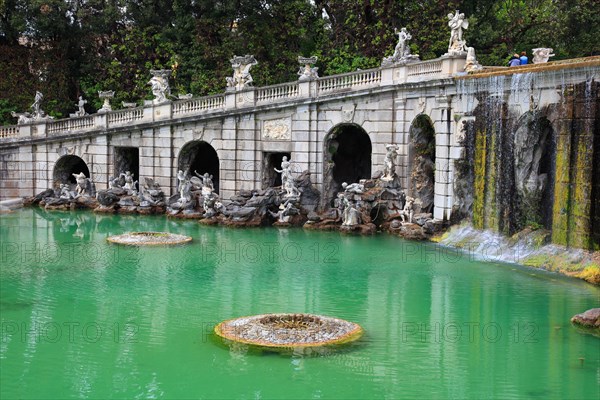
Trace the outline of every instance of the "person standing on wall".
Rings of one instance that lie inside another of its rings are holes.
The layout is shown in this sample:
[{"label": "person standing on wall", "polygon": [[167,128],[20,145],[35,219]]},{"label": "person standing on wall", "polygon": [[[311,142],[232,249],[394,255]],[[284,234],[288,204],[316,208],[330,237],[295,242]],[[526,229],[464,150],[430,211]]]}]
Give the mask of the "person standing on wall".
[{"label": "person standing on wall", "polygon": [[511,58],[508,63],[509,68],[510,67],[519,66],[520,64],[520,60],[519,55],[515,53]]},{"label": "person standing on wall", "polygon": [[528,59],[527,55],[525,51],[523,51],[522,53],[521,51],[520,61],[520,65],[524,65],[528,64]]}]

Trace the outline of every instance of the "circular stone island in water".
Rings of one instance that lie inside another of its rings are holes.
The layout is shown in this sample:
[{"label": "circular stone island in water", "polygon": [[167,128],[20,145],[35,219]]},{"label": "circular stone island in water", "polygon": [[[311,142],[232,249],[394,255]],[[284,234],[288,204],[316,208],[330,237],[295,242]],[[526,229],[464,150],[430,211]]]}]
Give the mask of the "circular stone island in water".
[{"label": "circular stone island in water", "polygon": [[214,329],[216,334],[227,341],[276,350],[294,350],[346,344],[359,339],[363,333],[361,326],[355,323],[336,318],[307,314],[283,314],[266,314],[236,318],[219,323]]},{"label": "circular stone island in water", "polygon": [[151,246],[170,245],[176,245],[190,242],[192,238],[188,236],[163,232],[131,232],[124,234],[108,237],[107,240],[112,243],[127,245],[141,245],[139,246],[147,245]]}]

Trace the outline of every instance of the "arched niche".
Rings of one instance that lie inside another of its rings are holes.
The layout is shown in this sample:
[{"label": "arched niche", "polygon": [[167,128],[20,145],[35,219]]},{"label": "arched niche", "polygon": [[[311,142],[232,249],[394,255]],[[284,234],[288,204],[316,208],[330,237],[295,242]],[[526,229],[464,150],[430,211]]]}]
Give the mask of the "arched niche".
[{"label": "arched niche", "polygon": [[83,172],[86,177],[90,178],[89,168],[83,159],[74,155],[65,155],[57,160],[53,170],[53,185],[56,189],[61,184],[77,184],[74,175]]},{"label": "arched niche", "polygon": [[139,180],[139,148],[135,147],[122,147],[114,147],[114,159],[113,163],[114,167],[114,176],[119,177],[121,173],[131,172],[134,177],[134,180]]},{"label": "arched niche", "polygon": [[513,137],[514,171],[514,179],[516,192],[518,215],[517,228],[520,229],[528,225],[541,225],[548,229],[552,228],[552,213],[554,193],[555,169],[555,159],[556,147],[554,137],[555,133],[550,122],[545,116],[529,112],[521,116],[516,124]]},{"label": "arched niche", "polygon": [[343,123],[333,127],[326,137],[324,143],[324,164],[323,195],[324,206],[331,206],[331,202],[342,187],[342,182],[352,183],[357,182],[361,179],[367,179],[371,177],[371,164],[372,146],[370,137],[364,129],[356,124]]},{"label": "arched niche", "polygon": [[434,204],[435,174],[435,132],[433,124],[429,116],[420,113],[412,122],[409,131],[409,141],[408,168],[410,180],[408,194],[418,200],[421,206],[421,210],[414,210],[418,212],[432,213]]},{"label": "arched niche", "polygon": [[180,151],[178,159],[178,170],[182,170],[186,175],[193,176],[195,171],[201,175],[208,173],[213,176],[214,191],[219,192],[219,158],[215,149],[208,143],[204,141],[192,141],[185,144]]}]

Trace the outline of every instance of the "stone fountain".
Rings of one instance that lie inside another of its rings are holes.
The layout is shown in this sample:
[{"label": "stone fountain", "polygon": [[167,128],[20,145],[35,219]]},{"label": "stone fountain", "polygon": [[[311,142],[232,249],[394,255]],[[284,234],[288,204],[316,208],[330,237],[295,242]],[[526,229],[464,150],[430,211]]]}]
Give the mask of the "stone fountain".
[{"label": "stone fountain", "polygon": [[362,336],[363,330],[361,326],[355,323],[336,318],[310,314],[283,314],[265,314],[236,318],[219,323],[214,329],[216,335],[223,339],[226,344],[241,344],[261,349],[307,354],[310,350],[347,344],[357,340]]}]

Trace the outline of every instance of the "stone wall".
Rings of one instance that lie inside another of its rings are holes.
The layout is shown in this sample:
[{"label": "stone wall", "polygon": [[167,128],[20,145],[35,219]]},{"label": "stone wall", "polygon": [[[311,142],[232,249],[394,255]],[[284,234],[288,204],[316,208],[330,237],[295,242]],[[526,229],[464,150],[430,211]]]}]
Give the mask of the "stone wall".
[{"label": "stone wall", "polygon": [[[455,164],[459,179],[454,182],[459,194],[455,203],[462,216],[470,217],[477,229],[489,229],[509,235],[527,227],[551,229],[553,242],[561,245],[590,249],[599,247],[598,232],[598,185],[593,177],[598,167],[598,91],[600,84],[592,79],[578,84],[561,84],[558,88],[541,86],[535,94],[530,79],[521,89],[515,81],[524,77],[516,76],[502,77],[493,76],[480,81],[472,109],[472,120],[467,125],[467,135],[463,140],[462,156]],[[557,80],[551,71],[550,76],[534,77],[533,79]],[[515,102],[521,96],[522,102]],[[472,191],[467,190],[472,184]]]},{"label": "stone wall", "polygon": [[367,134],[371,145],[371,173],[381,170],[388,143],[399,145],[397,172],[404,188],[410,187],[411,164],[410,131],[418,116],[426,116],[435,130],[434,217],[439,220],[451,220],[453,216],[471,218],[475,226],[510,233],[520,228],[523,195],[513,196],[518,186],[514,172],[514,135],[522,135],[517,129],[527,113],[543,116],[552,128],[556,173],[552,180],[553,204],[549,219],[554,242],[579,247],[597,246],[600,229],[600,188],[593,176],[600,171],[598,129],[598,83],[589,78],[598,71],[599,61],[582,67],[575,64],[546,67],[532,66],[532,72],[502,70],[456,77],[461,65],[448,69],[443,66],[456,61],[443,59],[409,66],[400,66],[349,73],[308,82],[293,83],[85,117],[82,121],[75,119],[20,126],[10,131],[12,136],[0,138],[0,197],[32,196],[56,184],[54,175],[56,166],[64,156],[77,156],[84,161],[98,190],[108,188],[108,178],[122,171],[115,148],[138,148],[139,180],[148,177],[155,179],[169,196],[177,189],[177,171],[183,167],[186,146],[201,142],[213,148],[218,158],[219,195],[225,199],[242,189],[262,188],[271,175],[266,157],[274,153],[290,154],[295,175],[307,169],[317,188],[322,191],[328,185],[330,162],[327,143],[333,132],[344,124],[358,127]]},{"label": "stone wall", "polygon": [[562,116],[556,120],[557,136],[556,168],[557,174],[554,195],[552,238],[554,243],[585,248],[598,248],[600,244],[597,233],[598,219],[597,179],[593,179],[598,162],[599,122],[597,117],[599,102],[600,83],[593,81],[576,85],[570,85],[563,89]]}]

